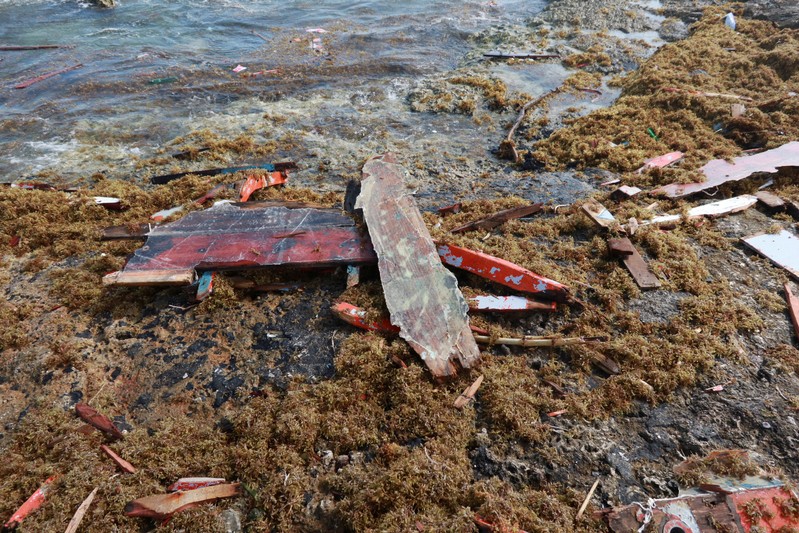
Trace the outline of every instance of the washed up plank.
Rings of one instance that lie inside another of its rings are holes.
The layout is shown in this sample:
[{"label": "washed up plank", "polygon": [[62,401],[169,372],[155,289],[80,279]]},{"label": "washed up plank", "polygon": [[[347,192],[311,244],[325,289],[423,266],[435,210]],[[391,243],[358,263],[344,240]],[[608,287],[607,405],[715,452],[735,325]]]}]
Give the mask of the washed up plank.
[{"label": "washed up plank", "polygon": [[434,375],[440,378],[456,375],[456,362],[466,369],[480,363],[480,352],[471,334],[467,317],[468,305],[458,289],[456,277],[442,265],[435,246],[412,196],[403,183],[404,170],[389,153],[369,159],[364,166],[362,186],[355,207],[362,208],[371,239],[378,257],[378,266],[386,302],[393,324],[400,327],[400,334],[420,356]]},{"label": "washed up plank", "polygon": [[222,484],[185,491],[154,495],[141,498],[131,501],[125,506],[124,512],[127,516],[151,518],[157,520],[168,520],[176,513],[204,503],[209,503],[221,499],[235,496],[241,494],[241,487],[239,483]]},{"label": "washed up plank", "polygon": [[206,210],[193,212],[174,222],[153,228],[148,235],[146,244],[135,252],[122,271],[106,276],[103,283],[108,285],[183,284],[192,283],[194,270],[236,270],[289,264],[295,267],[316,268],[355,264],[373,263],[377,260],[368,238],[356,226],[352,219],[337,209],[290,209],[283,207],[256,209],[244,209],[231,204],[222,204]]},{"label": "washed up plank", "polygon": [[679,198],[717,187],[728,182],[742,180],[756,173],[776,173],[781,168],[799,166],[799,141],[793,141],[774,149],[753,155],[734,158],[732,164],[722,159],[710,161],[700,169],[706,177],[705,181],[696,183],[682,184],[670,184],[653,190],[650,194],[659,194],[674,198]]},{"label": "washed up plank", "polygon": [[773,263],[789,272],[795,278],[799,280],[799,238],[792,233],[786,230],[782,230],[777,234],[761,233],[742,238],[743,243],[761,255],[767,258]]},{"label": "washed up plank", "polygon": [[608,240],[608,248],[611,255],[621,259],[638,286],[643,289],[659,288],[661,284],[646,262],[628,238],[613,238]]},{"label": "washed up plank", "polygon": [[543,204],[539,203],[513,208],[497,212],[483,218],[452,229],[450,233],[462,233],[467,231],[482,230],[490,230],[497,227],[510,220],[521,218],[537,213],[543,209]]},{"label": "washed up plank", "polygon": [[466,271],[516,290],[533,294],[537,296],[562,302],[567,300],[569,295],[567,287],[561,283],[539,275],[511,262],[480,252],[444,243],[438,243],[438,252],[442,261],[446,264]]},{"label": "washed up plank", "polygon": [[251,165],[236,167],[217,168],[191,171],[186,171],[164,175],[155,176],[150,179],[151,183],[156,184],[165,184],[188,175],[206,176],[210,176],[222,174],[230,174],[241,171],[256,170],[264,170],[268,172],[284,172],[288,170],[298,168],[295,162],[282,162],[280,163]]}]

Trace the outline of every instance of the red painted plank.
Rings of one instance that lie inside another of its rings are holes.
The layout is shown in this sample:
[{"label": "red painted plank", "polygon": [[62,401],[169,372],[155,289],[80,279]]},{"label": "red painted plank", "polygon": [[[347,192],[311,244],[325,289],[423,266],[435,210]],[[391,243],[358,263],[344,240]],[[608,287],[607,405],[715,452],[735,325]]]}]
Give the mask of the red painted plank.
[{"label": "red painted plank", "polygon": [[538,296],[559,301],[565,301],[568,297],[568,289],[565,285],[534,273],[508,261],[479,252],[456,246],[438,242],[438,251],[443,263],[470,272],[479,276],[520,291],[534,294]]},{"label": "red painted plank", "polygon": [[44,502],[47,494],[50,490],[56,476],[51,476],[28,498],[3,526],[3,530],[12,530],[34,511],[40,508]]}]

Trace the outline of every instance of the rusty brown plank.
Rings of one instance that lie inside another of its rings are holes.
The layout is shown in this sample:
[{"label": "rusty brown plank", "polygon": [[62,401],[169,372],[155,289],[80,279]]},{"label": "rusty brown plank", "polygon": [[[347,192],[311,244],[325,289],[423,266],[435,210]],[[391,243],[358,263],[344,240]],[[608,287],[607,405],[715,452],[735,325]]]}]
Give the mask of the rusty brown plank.
[{"label": "rusty brown plank", "polygon": [[612,256],[620,257],[638,286],[643,289],[659,288],[661,284],[646,262],[631,242],[626,238],[608,239],[608,245],[609,251]]},{"label": "rusty brown plank", "polygon": [[450,233],[459,233],[477,230],[490,230],[497,227],[510,220],[521,218],[537,213],[543,209],[543,204],[537,203],[531,205],[518,207],[500,211],[483,218],[452,229]]},{"label": "rusty brown plank", "polygon": [[468,305],[457,287],[457,279],[442,264],[436,249],[413,198],[403,182],[404,170],[390,153],[369,159],[364,166],[361,191],[355,207],[362,208],[373,246],[377,254],[381,280],[392,323],[401,329],[400,334],[422,358],[436,378],[456,375],[455,361],[467,369],[480,362],[480,352],[471,333],[467,316]]}]

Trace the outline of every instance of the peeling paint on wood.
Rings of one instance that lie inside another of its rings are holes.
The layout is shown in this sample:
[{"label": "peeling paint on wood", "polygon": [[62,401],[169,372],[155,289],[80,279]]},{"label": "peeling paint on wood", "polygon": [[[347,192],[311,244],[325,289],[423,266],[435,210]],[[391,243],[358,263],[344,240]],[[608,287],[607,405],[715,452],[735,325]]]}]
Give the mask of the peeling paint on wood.
[{"label": "peeling paint on wood", "polygon": [[513,312],[539,310],[542,311],[555,311],[557,307],[556,302],[542,302],[518,296],[480,295],[468,298],[468,303],[471,311],[486,312]]},{"label": "peeling paint on wood", "polygon": [[480,352],[470,332],[467,315],[468,305],[459,290],[455,276],[443,267],[432,240],[412,196],[403,183],[404,170],[390,153],[372,158],[364,165],[361,192],[356,203],[356,208],[361,208],[377,255],[381,281],[392,324],[400,327],[400,334],[422,358],[436,377],[448,377],[456,374],[455,362],[468,369],[480,362]]},{"label": "peeling paint on wood", "polygon": [[595,224],[603,228],[609,228],[618,222],[608,209],[597,201],[592,200],[585,203],[581,206],[583,211],[590,217]]}]

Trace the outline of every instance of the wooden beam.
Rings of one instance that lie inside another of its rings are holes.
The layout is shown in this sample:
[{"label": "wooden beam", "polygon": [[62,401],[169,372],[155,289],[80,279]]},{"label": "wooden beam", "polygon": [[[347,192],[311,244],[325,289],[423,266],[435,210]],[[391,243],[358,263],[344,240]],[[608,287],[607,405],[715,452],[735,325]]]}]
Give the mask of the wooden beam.
[{"label": "wooden beam", "polygon": [[372,158],[364,165],[362,187],[355,207],[363,209],[364,216],[378,260],[378,265],[386,302],[393,324],[401,328],[400,334],[422,358],[435,376],[442,378],[456,375],[456,362],[467,369],[480,363],[480,352],[470,332],[467,315],[468,305],[458,289],[456,277],[443,266],[420,212],[403,181],[404,170],[390,153]]},{"label": "wooden beam", "polygon": [[461,233],[476,230],[489,230],[499,226],[510,220],[521,218],[537,213],[543,209],[543,204],[537,203],[531,205],[518,207],[500,211],[488,216],[452,229],[450,233]]},{"label": "wooden beam", "polygon": [[611,255],[622,259],[623,263],[630,273],[638,286],[643,289],[659,288],[661,284],[646,262],[628,238],[616,238],[608,240],[608,247]]}]

